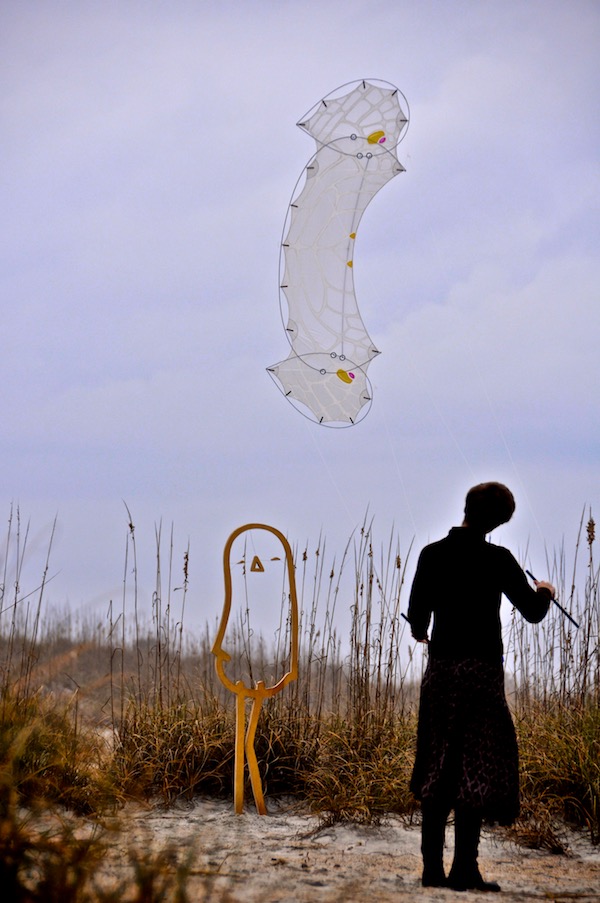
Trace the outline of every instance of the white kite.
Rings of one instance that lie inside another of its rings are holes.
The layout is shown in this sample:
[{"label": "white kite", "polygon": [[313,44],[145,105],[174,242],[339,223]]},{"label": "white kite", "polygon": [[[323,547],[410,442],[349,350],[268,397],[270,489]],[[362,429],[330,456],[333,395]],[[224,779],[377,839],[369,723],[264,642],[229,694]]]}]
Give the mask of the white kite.
[{"label": "white kite", "polygon": [[353,263],[356,232],[364,210],[380,188],[404,169],[394,151],[408,125],[408,106],[403,94],[391,84],[377,80],[360,80],[338,88],[312,108],[298,125],[316,140],[317,150],[304,171],[306,179],[298,194],[299,178],[284,225],[280,262],[280,302],[285,331],[292,348],[287,358],[267,369],[285,396],[299,411],[322,425],[341,427],[356,424],[368,412],[373,392],[366,373],[369,363],[379,353],[368,334],[361,317],[354,292]]}]

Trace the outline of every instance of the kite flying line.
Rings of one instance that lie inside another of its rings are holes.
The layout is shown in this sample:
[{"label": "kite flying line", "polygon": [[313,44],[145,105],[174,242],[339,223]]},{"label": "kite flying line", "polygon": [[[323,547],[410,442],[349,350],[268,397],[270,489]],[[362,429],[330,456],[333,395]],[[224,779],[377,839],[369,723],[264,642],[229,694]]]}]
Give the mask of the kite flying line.
[{"label": "kite flying line", "polygon": [[[541,540],[545,543],[544,534],[529,497],[507,439],[498,418],[488,391],[484,376],[478,362],[474,349],[473,333],[472,329],[464,332],[464,341],[470,346],[466,358],[472,362],[491,418],[519,487]],[[436,237],[430,225],[430,231],[432,239],[432,246],[436,251],[440,267],[446,270],[447,264],[440,253]],[[474,472],[459,444],[457,439],[453,436],[454,441],[461,454],[472,472]],[[440,417],[444,420],[440,412],[438,412]],[[445,424],[450,433],[450,428]],[[434,404],[437,412],[437,405]]]},{"label": "kite flying line", "polygon": [[348,427],[362,420],[371,406],[372,388],[366,373],[371,360],[380,353],[372,341],[361,318],[354,291],[353,264],[357,228],[366,207],[378,191],[404,169],[394,151],[407,129],[409,119],[408,104],[400,90],[386,81],[361,79],[342,86],[322,99],[297,124],[317,142],[317,150],[296,184],[284,224],[280,256],[280,306],[285,333],[291,347],[287,358],[267,369],[283,394],[307,418],[325,426]]}]

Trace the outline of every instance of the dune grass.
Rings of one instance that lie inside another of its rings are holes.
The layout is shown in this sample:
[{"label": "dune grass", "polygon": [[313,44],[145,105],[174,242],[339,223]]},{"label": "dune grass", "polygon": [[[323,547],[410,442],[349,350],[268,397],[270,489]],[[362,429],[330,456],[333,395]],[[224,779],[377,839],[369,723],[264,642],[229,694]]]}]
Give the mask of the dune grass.
[{"label": "dune grass", "polygon": [[[156,581],[151,600],[139,598],[135,528],[129,523],[123,596],[118,608],[110,602],[105,623],[72,623],[67,612],[53,619],[44,612],[48,558],[41,564],[42,577],[33,593],[20,589],[27,534],[16,512],[11,514],[5,549],[0,618],[0,880],[12,888],[14,900],[55,899],[38,895],[51,884],[63,888],[61,899],[157,899],[167,885],[184,900],[185,869],[168,850],[144,857],[132,850],[129,885],[115,889],[91,886],[96,861],[104,855],[108,832],[102,826],[129,799],[161,800],[165,805],[202,794],[230,799],[233,779],[234,702],[216,678],[210,647],[214,632],[208,625],[201,637],[190,637],[182,627],[189,582],[189,549],[184,551],[177,580],[181,602],[175,619],[171,603],[175,567],[172,534],[163,570],[161,529],[157,529]],[[393,812],[410,820],[419,808],[407,789],[414,756],[418,689],[425,662],[400,615],[406,563],[393,537],[376,546],[371,524],[365,524],[330,564],[324,542],[294,553],[300,600],[300,678],[262,706],[255,748],[266,795],[293,797],[330,823],[341,819],[372,823]],[[585,524],[583,518],[568,571],[564,549],[548,564],[562,602],[582,625],[576,631],[555,608],[538,628],[513,617],[506,633],[507,684],[521,749],[522,815],[514,831],[521,842],[561,850],[560,826],[565,822],[585,828],[594,844],[600,841],[600,689],[598,569],[594,560],[595,529],[591,513]],[[284,667],[289,641],[286,623],[272,642],[247,634],[241,622],[230,636],[231,667],[262,675]],[[81,837],[61,813],[85,816],[91,828]],[[40,813],[59,814],[51,833],[38,830]],[[350,612],[348,636],[338,635],[338,611]]]}]

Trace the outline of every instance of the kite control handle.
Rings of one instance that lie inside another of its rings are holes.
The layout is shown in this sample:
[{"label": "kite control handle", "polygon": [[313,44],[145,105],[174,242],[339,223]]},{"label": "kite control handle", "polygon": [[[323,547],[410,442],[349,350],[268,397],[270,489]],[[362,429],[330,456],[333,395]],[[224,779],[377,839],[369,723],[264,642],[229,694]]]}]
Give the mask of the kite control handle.
[{"label": "kite control handle", "polygon": [[[559,604],[557,600],[553,596],[552,600],[554,603],[560,610],[577,629],[580,626],[566,610]],[[524,572],[537,584],[538,582],[534,575],[528,569]]]}]

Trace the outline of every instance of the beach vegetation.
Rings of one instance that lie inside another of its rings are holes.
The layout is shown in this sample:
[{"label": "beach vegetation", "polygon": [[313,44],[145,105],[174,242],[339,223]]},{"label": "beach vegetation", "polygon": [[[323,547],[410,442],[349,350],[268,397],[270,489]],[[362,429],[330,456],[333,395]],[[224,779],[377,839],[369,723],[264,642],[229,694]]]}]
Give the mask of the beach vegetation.
[{"label": "beach vegetation", "polygon": [[[217,679],[212,654],[213,624],[194,637],[184,627],[185,606],[190,592],[190,550],[186,548],[177,563],[172,532],[164,563],[160,527],[156,532],[156,571],[151,598],[141,598],[135,530],[129,519],[122,599],[108,601],[104,618],[75,622],[69,612],[46,609],[48,565],[53,535],[34,590],[22,586],[28,529],[12,510],[3,553],[0,616],[0,880],[15,900],[162,899],[167,889],[184,901],[186,864],[169,849],[143,854],[131,849],[127,884],[97,886],[93,877],[108,848],[127,800],[170,805],[200,796],[232,798],[235,721],[234,700]],[[255,750],[266,797],[284,797],[319,815],[324,825],[344,820],[370,824],[394,815],[410,821],[418,818],[418,805],[407,790],[414,757],[419,686],[426,655],[411,639],[401,610],[406,604],[405,575],[410,548],[404,557],[395,538],[376,543],[373,524],[366,521],[338,556],[329,557],[325,541],[294,551],[300,615],[299,679],[262,705]],[[521,757],[522,814],[511,832],[520,843],[564,851],[563,825],[584,829],[593,843],[600,842],[600,683],[598,569],[594,555],[595,527],[591,512],[584,512],[571,556],[561,549],[548,563],[548,578],[558,587],[559,597],[580,627],[576,628],[554,607],[541,625],[529,625],[517,616],[509,618],[505,636],[507,691],[518,734]],[[229,636],[232,669],[259,677],[284,670],[289,650],[289,625],[282,621],[273,639],[250,633],[241,619]],[[177,581],[177,614],[173,604]]]}]

